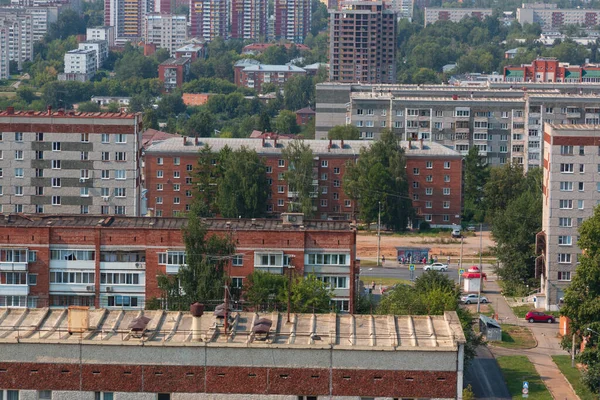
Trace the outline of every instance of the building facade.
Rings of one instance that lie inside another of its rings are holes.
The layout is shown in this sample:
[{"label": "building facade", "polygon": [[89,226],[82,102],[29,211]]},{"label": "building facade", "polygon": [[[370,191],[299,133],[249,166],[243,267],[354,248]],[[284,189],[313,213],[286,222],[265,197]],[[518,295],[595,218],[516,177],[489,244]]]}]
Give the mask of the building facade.
[{"label": "building facade", "polygon": [[[541,166],[543,145],[542,136],[543,123],[596,124],[600,100],[595,93],[585,94],[584,89],[590,92],[598,89],[598,85],[590,83],[580,85],[566,84],[561,88],[554,85],[536,87],[536,83],[515,89],[504,83],[489,83],[487,87],[465,87],[398,85],[343,85],[331,83],[317,84],[316,97],[316,139],[327,138],[327,132],[336,125],[352,124],[358,127],[362,139],[367,140],[377,139],[382,131],[390,129],[404,140],[412,139],[438,143],[452,148],[465,155],[471,146],[476,146],[490,165],[501,165],[507,162],[514,162],[522,165],[524,169]],[[491,89],[494,84],[500,89]]]},{"label": "building facade", "polygon": [[410,22],[412,22],[414,9],[414,0],[389,0],[390,9],[395,12],[398,20],[402,19],[406,19]]},{"label": "building facade", "polygon": [[114,27],[115,45],[122,45],[127,42],[136,41],[140,40],[143,36],[144,16],[148,13],[154,12],[154,0],[106,0],[104,6],[104,26]]},{"label": "building facade", "polygon": [[206,58],[207,50],[207,44],[203,41],[193,41],[195,42],[188,43],[183,46],[176,49],[175,52],[175,58],[189,58],[193,62],[197,60]]},{"label": "building facade", "polygon": [[504,81],[509,82],[572,82],[578,83],[587,82],[592,82],[596,83],[600,82],[600,64],[586,64],[582,66],[565,63],[559,61],[555,58],[540,58],[533,60],[531,64],[523,64],[519,66],[504,66]]},{"label": "building facade", "polygon": [[294,76],[305,76],[307,73],[303,68],[292,65],[269,65],[260,63],[251,65],[243,64],[236,64],[234,67],[234,81],[235,85],[255,89],[258,93],[262,93],[262,85],[268,83],[273,84],[282,89],[287,81]]},{"label": "building facade", "polygon": [[96,55],[96,70],[101,69],[108,57],[109,52],[108,43],[106,40],[88,40],[90,41],[81,42],[78,46],[79,50],[91,50],[95,51]]},{"label": "building facade", "polygon": [[[126,308],[143,309],[147,300],[162,297],[157,281],[160,274],[176,274],[186,261],[183,233],[187,218],[109,217],[87,216],[26,216],[6,214],[0,225],[2,233],[0,268],[11,273],[11,280],[0,283],[0,307],[39,307],[80,305],[98,308]],[[332,285],[334,305],[341,311],[353,311],[359,269],[356,265],[356,229],[347,221],[304,221],[301,214],[283,215],[283,220],[267,219],[242,220],[206,219],[208,235],[229,235],[237,248],[225,270],[231,281],[231,286],[239,291],[248,275],[256,270],[282,275],[292,268],[301,276],[312,274]]]},{"label": "building facade", "polygon": [[158,77],[163,82],[165,91],[170,91],[178,87],[181,87],[188,78],[190,69],[191,59],[187,58],[170,58],[162,62],[158,67]]},{"label": "building facade", "polygon": [[[11,310],[10,317],[1,322],[0,350],[2,355],[0,382],[9,400],[41,398],[40,394],[57,399],[100,400],[117,399],[140,400],[282,400],[431,399],[443,400],[462,399],[465,338],[456,311],[433,316],[385,315],[303,314],[266,313],[228,312],[228,323],[207,310],[203,313],[146,311],[140,325],[139,311],[95,310],[51,310]],[[74,329],[75,315],[82,317],[81,329],[69,336],[69,328]],[[129,325],[133,320],[144,330],[133,331]]]},{"label": "building facade", "polygon": [[[229,139],[203,138],[196,140],[184,137],[166,140],[149,146],[145,152],[145,186],[147,190],[148,208],[155,216],[169,217],[181,215],[190,210],[194,188],[192,174],[198,163],[198,152],[205,146],[209,146],[215,154],[226,146],[233,150],[245,147],[256,152],[265,161],[267,181],[271,189],[265,206],[268,215],[277,216],[287,211],[293,196],[284,178],[288,167],[281,153],[294,139]],[[401,142],[406,152],[409,195],[418,214],[411,225],[418,226],[420,222],[426,221],[432,225],[450,227],[460,222],[462,158],[461,154],[436,143]],[[356,202],[346,195],[343,189],[343,181],[347,164],[356,161],[362,148],[370,146],[371,141],[341,141],[305,140],[304,143],[310,146],[315,156],[314,175],[316,218],[324,220],[355,220],[358,211]]]},{"label": "building facade", "polygon": [[24,61],[32,61],[34,56],[33,39],[33,16],[24,12],[0,12],[0,26],[6,27],[8,34],[8,57],[9,61],[16,61],[20,70]]},{"label": "building facade", "polygon": [[187,38],[187,19],[186,15],[151,13],[144,16],[144,42],[156,44],[160,48],[166,48],[173,57],[177,48],[182,47]]},{"label": "building facade", "polygon": [[530,24],[539,24],[543,30],[555,29],[567,25],[575,24],[583,26],[592,27],[598,25],[600,21],[600,10],[578,8],[576,9],[558,9],[556,4],[551,4],[537,3],[527,4],[523,3],[522,7],[517,9],[516,19],[521,24],[529,23]]},{"label": "building facade", "polygon": [[139,214],[139,162],[141,130],[141,116],[135,114],[107,113],[79,113],[47,110],[49,112],[17,111],[9,108],[0,113],[0,125],[2,149],[0,164],[2,175],[0,203],[0,212],[33,214],[38,213],[54,214],[135,215]]},{"label": "building facade", "polygon": [[544,132],[543,189],[543,208],[542,231],[538,234],[536,244],[538,256],[536,263],[536,277],[541,278],[541,293],[537,294],[538,307],[548,310],[557,310],[568,286],[575,273],[582,251],[577,245],[578,231],[584,220],[592,216],[598,201],[600,161],[600,139],[598,135],[598,125],[573,125],[545,124]]},{"label": "building facade", "polygon": [[115,43],[114,27],[110,26],[99,26],[101,27],[87,28],[86,33],[86,40],[91,41],[102,40],[107,41],[109,47],[114,47]]},{"label": "building facade", "polygon": [[330,19],[329,68],[329,81],[334,82],[389,83],[396,83],[396,59],[395,55],[396,43],[396,12],[386,8],[386,4],[382,1],[354,1],[344,3],[341,10],[329,10]]},{"label": "building facade", "polygon": [[209,41],[217,37],[227,38],[228,32],[228,17],[227,6],[228,4],[226,0],[190,0],[190,34],[192,38],[200,38]]},{"label": "building facade", "polygon": [[96,50],[90,48],[86,49],[69,50],[64,56],[64,73],[59,74],[58,80],[77,81],[89,81],[96,73],[98,63]]},{"label": "building facade", "polygon": [[283,39],[298,44],[302,44],[310,30],[311,24],[311,2],[308,0],[275,0],[275,7],[274,32],[274,39],[277,40]]},{"label": "building facade", "polygon": [[491,17],[493,13],[493,9],[465,8],[439,8],[425,7],[424,25],[426,26],[434,23],[438,21],[444,21],[459,22],[463,19],[473,17],[482,20],[487,16]]},{"label": "building facade", "polygon": [[247,39],[260,40],[266,38],[267,34],[267,23],[268,13],[266,0],[232,0],[231,5],[231,38],[240,39]]}]

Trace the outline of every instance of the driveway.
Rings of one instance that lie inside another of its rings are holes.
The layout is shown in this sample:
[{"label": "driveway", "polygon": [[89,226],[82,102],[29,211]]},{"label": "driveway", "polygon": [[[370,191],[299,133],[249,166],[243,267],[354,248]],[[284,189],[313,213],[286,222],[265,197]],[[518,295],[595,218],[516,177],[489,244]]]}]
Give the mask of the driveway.
[{"label": "driveway", "polygon": [[488,348],[484,346],[479,346],[476,357],[465,372],[465,385],[471,385],[473,392],[477,399],[490,400],[511,400],[512,398],[505,383],[500,369],[493,355]]}]

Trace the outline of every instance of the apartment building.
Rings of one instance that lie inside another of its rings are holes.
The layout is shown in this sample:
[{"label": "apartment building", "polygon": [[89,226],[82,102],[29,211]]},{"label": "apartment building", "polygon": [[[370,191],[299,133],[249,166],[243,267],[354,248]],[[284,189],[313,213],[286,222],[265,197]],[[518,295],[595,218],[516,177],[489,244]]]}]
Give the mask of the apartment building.
[{"label": "apartment building", "polygon": [[411,23],[413,18],[414,4],[414,0],[392,0],[385,3],[389,4],[390,9],[395,12],[398,20],[402,19],[406,19]]},{"label": "apartment building", "polygon": [[139,153],[141,149],[141,116],[135,114],[109,113],[80,113],[48,110],[47,112],[16,111],[10,107],[5,111],[0,112],[0,142],[2,146],[0,161],[0,213],[22,213],[120,215],[139,215]]},{"label": "apartment building", "polygon": [[231,38],[238,39],[246,39],[259,40],[267,37],[267,33],[268,5],[268,0],[232,0],[231,5]]},{"label": "apartment building", "polygon": [[386,8],[386,4],[382,1],[354,1],[344,3],[341,10],[329,10],[330,19],[329,70],[329,80],[333,82],[390,83],[396,83],[396,59],[395,55],[396,43],[396,12]]},{"label": "apartment building", "polygon": [[424,26],[440,21],[444,21],[459,22],[463,19],[473,17],[482,20],[487,16],[491,17],[493,13],[493,9],[471,8],[441,8],[425,7]]},{"label": "apartment building", "polygon": [[187,81],[189,74],[191,62],[191,58],[170,58],[162,62],[158,67],[158,77],[163,82],[164,88],[167,92],[183,85],[183,83]]},{"label": "apartment building", "polygon": [[183,46],[176,49],[175,52],[175,58],[189,58],[193,62],[197,60],[206,58],[207,51],[207,47],[206,42],[194,40],[189,42]]},{"label": "apartment building", "polygon": [[[382,130],[392,130],[404,140],[412,139],[438,143],[452,148],[464,155],[475,145],[491,165],[501,165],[507,162],[514,162],[523,165],[524,169],[541,166],[543,144],[542,137],[543,123],[594,124],[598,117],[597,111],[600,106],[600,98],[594,93],[587,94],[574,85],[565,85],[563,94],[557,89],[545,89],[529,90],[522,88],[491,89],[487,87],[472,87],[468,88],[440,86],[390,85],[373,86],[365,85],[342,85],[327,83],[317,85],[316,126],[316,138],[326,138],[328,130],[337,125],[353,124],[359,128],[362,140],[377,139]],[[586,90],[593,91],[591,86]]]},{"label": "apartment building", "polygon": [[539,24],[543,30],[555,29],[567,25],[575,24],[590,27],[597,26],[600,22],[600,10],[579,8],[573,9],[558,9],[556,4],[548,4],[538,3],[526,4],[524,3],[521,8],[517,8],[516,19],[521,24],[529,23],[530,24]]},{"label": "apartment building", "polygon": [[64,73],[58,74],[58,80],[67,81],[78,81],[82,82],[89,81],[96,73],[98,64],[97,57],[97,52],[93,49],[80,49],[71,50],[64,54]]},{"label": "apartment building", "polygon": [[104,4],[104,26],[114,27],[115,45],[122,45],[127,42],[133,42],[138,41],[143,38],[144,15],[153,12],[154,8],[154,0],[106,0]]},{"label": "apartment building", "polygon": [[[182,229],[187,223],[187,218],[158,218],[114,216],[109,217],[89,216],[27,216],[6,214],[0,221],[0,268],[13,274],[10,281],[0,283],[0,307],[36,307],[82,305],[97,308],[144,308],[146,300],[162,297],[157,281],[160,274],[176,274],[186,262],[185,248]],[[311,273],[333,285],[335,306],[342,311],[353,311],[359,271],[356,261],[356,228],[347,221],[318,221],[304,220],[302,214],[287,214],[281,219],[206,219],[208,234],[230,235],[236,246],[236,251],[226,269],[234,289],[241,289],[246,277],[256,269],[282,275],[291,268],[301,276]]]},{"label": "apartment building", "polygon": [[[215,153],[226,147],[235,150],[243,147],[256,151],[266,164],[267,181],[271,187],[266,206],[267,214],[277,216],[287,211],[293,196],[283,176],[288,167],[281,153],[293,139],[238,139],[200,138],[196,140],[184,137],[170,139],[153,144],[145,150],[145,186],[147,190],[148,208],[155,216],[176,217],[190,210],[193,193],[192,172],[197,165],[199,150],[208,145]],[[409,181],[409,195],[417,212],[417,216],[411,226],[419,226],[419,222],[426,221],[434,226],[449,227],[460,222],[461,206],[461,179],[462,167],[461,154],[436,143],[424,143],[414,141],[400,144],[405,148],[407,160],[407,177]],[[358,211],[356,202],[347,196],[343,189],[343,181],[347,163],[356,161],[362,148],[370,146],[371,141],[343,141],[305,140],[315,154],[314,177],[316,217],[323,220],[350,220],[356,218]]]},{"label": "apartment building", "polygon": [[[462,398],[464,367],[465,336],[456,312],[446,312],[442,315],[422,316],[399,315],[292,314],[288,319],[284,312],[228,312],[222,318],[195,304],[189,312],[144,311],[142,319],[140,311],[102,310],[10,310],[0,323],[3,338],[0,347],[3,356],[0,383],[8,400],[41,398],[70,399],[185,400],[278,400],[430,399],[446,400]],[[75,321],[78,317],[87,322],[76,327]]]},{"label": "apartment building", "polygon": [[106,40],[88,40],[78,44],[78,50],[94,50],[96,57],[96,70],[101,69],[108,57],[109,52],[108,43]]},{"label": "apartment building", "polygon": [[598,203],[598,192],[600,192],[600,156],[598,134],[599,125],[575,125],[545,124],[544,130],[543,191],[543,210],[542,231],[537,235],[536,250],[538,257],[536,261],[536,275],[541,281],[541,293],[536,294],[537,302],[536,306],[548,310],[558,310],[565,291],[574,275],[582,250],[577,246],[578,230],[584,220],[592,216],[594,209]]},{"label": "apartment building", "polygon": [[9,27],[0,23],[0,79],[9,79],[11,71],[10,71],[9,48],[9,41],[10,33]]},{"label": "apartment building", "polygon": [[8,57],[9,61],[16,61],[20,70],[24,61],[32,61],[34,56],[33,39],[33,17],[29,14],[21,12],[17,13],[13,12],[0,12],[0,26],[4,26],[8,31]]},{"label": "apartment building", "polygon": [[519,66],[504,66],[504,80],[507,82],[592,82],[596,83],[600,81],[600,64],[571,65],[568,63],[558,61],[558,59],[546,57],[533,60],[531,64],[522,64]]},{"label": "apartment building", "polygon": [[190,36],[193,38],[202,38],[209,41],[217,37],[227,38],[228,32],[228,5],[227,0],[191,0],[190,5]]},{"label": "apartment building", "polygon": [[255,89],[258,93],[262,93],[262,85],[268,83],[273,84],[282,89],[287,81],[294,76],[303,76],[307,74],[306,70],[300,67],[293,65],[280,65],[254,64],[236,63],[234,67],[234,83],[239,86]]},{"label": "apartment building", "polygon": [[33,39],[35,42],[42,40],[47,33],[51,24],[56,23],[59,15],[66,7],[58,5],[54,6],[34,7],[27,7],[25,12],[32,15],[33,33]]},{"label": "apartment building", "polygon": [[275,7],[274,34],[274,40],[286,40],[298,44],[302,44],[311,27],[311,4],[310,0],[275,0]]},{"label": "apartment building", "polygon": [[187,38],[187,19],[186,15],[151,13],[144,16],[144,43],[154,43],[157,47],[167,49],[173,57],[177,48],[182,47]]},{"label": "apartment building", "polygon": [[109,47],[114,47],[115,43],[114,27],[110,26],[98,26],[100,27],[87,28],[86,33],[86,40],[91,41],[102,40],[107,41]]}]

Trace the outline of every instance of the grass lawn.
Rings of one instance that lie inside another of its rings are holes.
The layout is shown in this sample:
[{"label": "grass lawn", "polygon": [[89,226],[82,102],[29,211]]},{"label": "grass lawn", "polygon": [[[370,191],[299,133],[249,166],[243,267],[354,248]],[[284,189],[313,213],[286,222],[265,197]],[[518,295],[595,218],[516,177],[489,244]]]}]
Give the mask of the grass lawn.
[{"label": "grass lawn", "polygon": [[581,383],[580,379],[581,377],[581,373],[578,368],[571,367],[571,355],[556,355],[551,357],[555,363],[559,368],[562,373],[567,379],[570,383],[581,400],[593,400],[597,399],[587,387]]},{"label": "grass lawn", "polygon": [[516,325],[505,324],[501,324],[502,330],[502,342],[490,342],[491,345],[505,348],[516,349],[527,349],[535,347],[536,342],[528,328]]},{"label": "grass lawn", "polygon": [[[534,308],[532,304],[526,304],[524,305],[512,307],[512,309],[516,316],[521,319],[521,318],[525,318],[525,315],[530,311],[534,309]],[[549,315],[552,315],[558,320],[560,313],[557,311],[545,311],[543,312]]]},{"label": "grass lawn", "polygon": [[500,356],[496,358],[501,370],[513,400],[522,399],[522,389],[523,381],[529,382],[529,400],[552,400],[552,397],[536,371],[532,363],[528,360],[526,356]]},{"label": "grass lawn", "polygon": [[374,276],[362,275],[361,274],[360,278],[363,282],[366,288],[374,281],[376,285],[391,286],[397,284],[411,284],[411,282],[406,280],[395,278],[390,278]]}]

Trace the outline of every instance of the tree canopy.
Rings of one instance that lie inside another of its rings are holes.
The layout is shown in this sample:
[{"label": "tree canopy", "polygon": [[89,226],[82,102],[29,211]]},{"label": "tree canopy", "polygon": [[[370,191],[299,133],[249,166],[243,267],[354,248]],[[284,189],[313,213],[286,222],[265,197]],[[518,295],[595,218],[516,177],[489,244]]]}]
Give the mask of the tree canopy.
[{"label": "tree canopy", "polygon": [[337,140],[341,139],[348,140],[358,140],[360,132],[357,127],[351,124],[345,125],[339,125],[335,126],[329,130],[328,135],[328,139],[332,139]]},{"label": "tree canopy", "polygon": [[486,165],[485,158],[479,155],[478,147],[474,146],[470,148],[468,153],[464,160],[464,181],[463,186],[464,190],[463,203],[464,204],[463,219],[467,221],[483,222],[485,215],[485,208],[483,203],[484,199],[484,187],[489,175],[489,167]]},{"label": "tree canopy", "polygon": [[319,178],[313,175],[314,155],[311,148],[301,140],[298,139],[291,142],[282,152],[282,156],[286,163],[288,169],[284,173],[284,177],[288,185],[289,190],[292,194],[289,204],[289,211],[296,212],[303,212],[306,218],[314,216],[314,193],[318,191],[318,186],[313,185],[313,181]]}]

